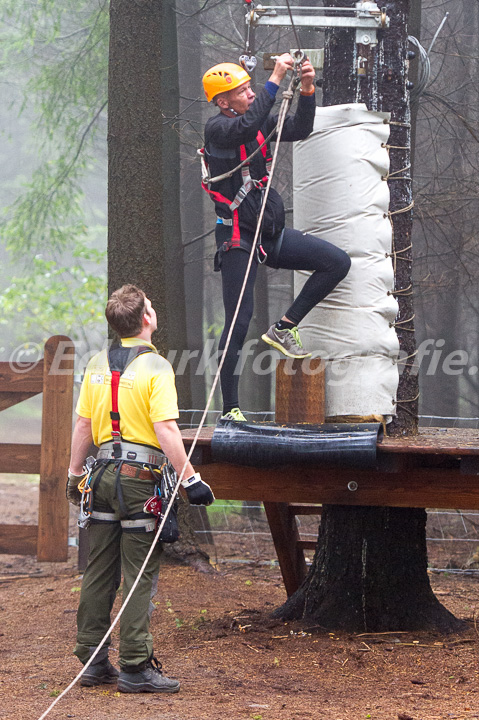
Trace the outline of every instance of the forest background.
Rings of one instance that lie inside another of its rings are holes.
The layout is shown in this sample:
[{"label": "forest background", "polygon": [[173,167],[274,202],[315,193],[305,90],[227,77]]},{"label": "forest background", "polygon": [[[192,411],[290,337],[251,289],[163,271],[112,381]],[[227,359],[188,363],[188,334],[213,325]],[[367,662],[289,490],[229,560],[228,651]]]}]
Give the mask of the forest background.
[{"label": "forest background", "polygon": [[[108,3],[90,0],[19,2],[0,0],[2,53],[0,60],[1,105],[0,238],[0,360],[10,360],[22,367],[40,355],[43,342],[52,334],[67,333],[77,344],[77,370],[80,374],[90,355],[102,346],[107,329],[102,315],[107,292],[107,127]],[[478,100],[479,4],[476,0],[425,0],[411,4],[422,11],[421,41],[426,50],[447,11],[448,18],[430,54],[431,76],[425,92],[418,98],[416,140],[413,171],[415,206],[413,241],[415,318],[418,352],[415,361],[421,384],[420,411],[423,424],[477,426],[479,301],[477,287],[479,272],[477,241],[479,226],[478,198],[479,104]],[[169,116],[159,110],[158,122],[170,126],[180,138],[180,153],[170,161],[180,167],[181,250],[184,262],[187,347],[170,348],[175,369],[190,376],[190,407],[203,408],[214,365],[209,363],[222,326],[220,277],[213,273],[213,205],[200,188],[200,170],[196,151],[202,144],[203,125],[212,112],[201,90],[201,76],[208,67],[223,60],[236,61],[244,48],[244,5],[236,0],[176,0],[180,113]],[[260,268],[255,311],[248,338],[260,337],[292,295],[292,272]],[[253,357],[249,359],[243,379],[244,410],[267,411],[272,409],[272,375],[263,373],[250,382]],[[261,53],[283,51],[295,46],[291,32],[261,28],[256,33],[256,53],[260,59],[255,80],[258,87],[266,80]],[[283,147],[275,183],[288,209],[292,207],[292,148]],[[2,429],[15,434],[20,422],[25,432],[25,416],[38,416],[38,398],[2,413]],[[321,32],[300,31],[301,47],[318,48],[324,46]]]}]

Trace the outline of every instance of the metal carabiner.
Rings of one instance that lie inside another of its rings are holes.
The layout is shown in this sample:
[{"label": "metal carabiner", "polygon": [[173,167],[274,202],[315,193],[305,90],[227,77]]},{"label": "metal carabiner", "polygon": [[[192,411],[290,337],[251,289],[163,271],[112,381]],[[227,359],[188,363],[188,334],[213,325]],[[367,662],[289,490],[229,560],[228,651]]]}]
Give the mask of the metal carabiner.
[{"label": "metal carabiner", "polygon": [[302,65],[305,59],[305,53],[299,49],[294,52],[293,78],[294,76],[294,86],[297,87],[301,81],[302,73]]},{"label": "metal carabiner", "polygon": [[[263,248],[262,244],[257,244],[256,249],[256,255],[258,264],[262,264],[266,263],[268,256],[267,252]],[[261,251],[261,256],[260,254]]]}]

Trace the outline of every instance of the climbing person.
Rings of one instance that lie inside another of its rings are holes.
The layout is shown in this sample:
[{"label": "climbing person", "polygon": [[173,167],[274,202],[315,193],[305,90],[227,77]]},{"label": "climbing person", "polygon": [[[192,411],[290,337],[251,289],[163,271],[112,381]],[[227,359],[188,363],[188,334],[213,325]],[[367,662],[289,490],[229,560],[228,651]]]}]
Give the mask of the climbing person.
[{"label": "climbing person", "polygon": [[[74,653],[86,665],[110,627],[110,616],[118,585],[118,571],[121,565],[123,576],[123,597],[127,596],[150,549],[156,534],[156,516],[146,511],[158,488],[158,479],[168,460],[179,475],[185,467],[182,484],[192,505],[210,505],[214,500],[213,492],[188,461],[176,420],[179,416],[173,369],[167,360],[160,356],[150,340],[157,327],[156,313],[144,292],[133,285],[125,285],[111,294],[105,312],[108,323],[121,340],[95,355],[87,365],[76,409],[78,416],[73,434],[67,488],[67,498],[75,504],[81,504],[78,484],[85,475],[84,461],[93,442],[99,449],[88,487],[93,495],[88,533],[89,547],[88,563],[83,578],[77,618],[77,642]],[[176,693],[180,687],[178,680],[166,677],[153,653],[153,639],[149,629],[149,609],[152,587],[158,572],[162,544],[158,542],[120,620],[119,671],[108,660],[109,638],[80,678],[83,686],[117,683],[119,691],[126,693]]]},{"label": "climbing person", "polygon": [[[215,271],[221,271],[225,322],[219,345],[220,353],[224,349],[243,283],[258,221],[264,189],[267,183],[271,156],[268,143],[258,150],[263,141],[276,126],[278,117],[270,114],[281,82],[288,71],[294,69],[294,60],[288,52],[277,57],[273,73],[257,96],[251,87],[249,74],[239,65],[222,63],[209,69],[203,76],[203,85],[207,100],[215,105],[220,112],[206,122],[205,130],[204,163],[211,179],[226,174],[225,178],[203,186],[215,203],[217,252],[215,256]],[[298,330],[299,323],[315,305],[325,298],[348,273],[351,260],[343,250],[315,236],[285,227],[285,212],[281,196],[270,186],[260,234],[244,294],[221,372],[221,386],[223,398],[223,418],[244,421],[238,394],[239,376],[235,371],[253,312],[254,286],[259,262],[275,268],[313,271],[302,290],[283,316],[261,336],[264,341],[290,358],[306,358],[312,354],[303,347]],[[300,95],[295,113],[286,116],[281,140],[290,141],[304,140],[312,132],[315,114],[314,68],[306,58],[302,65]],[[238,164],[250,157],[244,168],[229,174]]]}]

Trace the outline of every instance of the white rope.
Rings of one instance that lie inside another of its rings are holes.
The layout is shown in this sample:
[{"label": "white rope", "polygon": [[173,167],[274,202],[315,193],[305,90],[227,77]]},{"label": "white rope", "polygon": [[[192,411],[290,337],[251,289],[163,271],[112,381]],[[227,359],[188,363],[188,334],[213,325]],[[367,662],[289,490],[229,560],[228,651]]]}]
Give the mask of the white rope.
[{"label": "white rope", "polygon": [[278,116],[276,144],[272,160],[271,168],[266,187],[256,230],[242,287],[220,362],[199,424],[194,437],[184,465],[179,476],[174,490],[168,504],[149,551],[128,594],[111,625],[87,662],[78,674],[65,689],[51,704],[38,720],[44,720],[53,708],[75,685],[93,661],[118,623],[132,595],[136,588],[160,537],[165,522],[177,495],[187,465],[193,453],[206,418],[221,372],[237,318],[249,275],[263,218],[270,187],[274,172],[281,136],[286,115],[291,103],[295,77],[294,73],[287,91],[283,93],[283,99]]}]

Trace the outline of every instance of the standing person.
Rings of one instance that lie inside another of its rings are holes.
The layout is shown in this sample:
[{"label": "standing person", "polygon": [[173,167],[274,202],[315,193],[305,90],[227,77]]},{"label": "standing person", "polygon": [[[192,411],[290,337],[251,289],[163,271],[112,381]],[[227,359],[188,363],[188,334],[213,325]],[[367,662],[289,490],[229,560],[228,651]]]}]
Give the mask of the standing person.
[{"label": "standing person", "polygon": [[[108,323],[121,339],[120,344],[100,352],[91,359],[86,369],[76,410],[78,416],[73,435],[67,490],[68,499],[78,504],[78,483],[84,474],[82,467],[91,443],[99,447],[97,462],[92,474],[93,509],[89,529],[89,557],[82,584],[77,620],[77,643],[74,652],[85,665],[110,627],[110,616],[118,584],[118,570],[121,562],[124,598],[128,595],[156,535],[154,516],[144,511],[145,502],[155,494],[155,473],[168,458],[178,474],[185,468],[183,484],[191,504],[210,504],[215,500],[212,491],[188,461],[176,420],[179,416],[173,369],[166,359],[160,356],[150,340],[157,327],[156,313],[144,292],[133,285],[125,285],[111,295],[105,313]],[[153,580],[158,572],[161,547],[158,543],[121,618],[119,654],[120,673],[108,660],[109,639],[82,676],[80,684],[88,686],[118,682],[118,690],[129,693],[150,692],[173,693],[179,691],[179,682],[162,675],[161,665],[154,656],[152,636],[149,631],[149,606]],[[116,393],[112,372],[121,367],[122,373]]]},{"label": "standing person", "polygon": [[[243,421],[238,394],[239,377],[235,370],[253,312],[254,288],[258,262],[277,268],[313,271],[301,292],[283,316],[262,335],[263,340],[290,358],[304,358],[311,355],[302,345],[297,326],[312,308],[330,293],[349,271],[350,259],[344,251],[317,237],[284,227],[285,217],[282,199],[274,189],[270,187],[260,236],[239,312],[221,373],[224,418]],[[277,124],[277,115],[270,115],[281,82],[288,71],[293,69],[294,61],[288,52],[276,59],[274,71],[257,97],[250,85],[251,78],[243,68],[231,63],[223,63],[210,68],[202,78],[207,100],[215,104],[220,112],[207,121],[205,129],[205,155],[211,178],[229,172],[255,151]],[[262,201],[262,189],[267,184],[269,147],[264,146],[242,170],[238,170],[231,176],[212,184],[207,190],[214,201],[217,216],[215,270],[221,270],[225,313],[225,324],[219,345],[220,352],[224,348],[245,275]],[[296,141],[306,139],[313,129],[315,113],[314,68],[306,59],[302,67],[300,96],[295,114],[286,116],[281,140]]]}]

